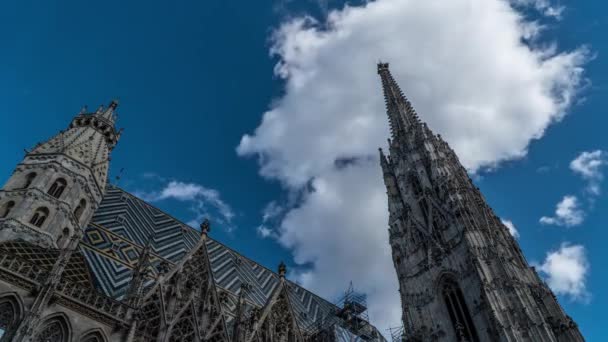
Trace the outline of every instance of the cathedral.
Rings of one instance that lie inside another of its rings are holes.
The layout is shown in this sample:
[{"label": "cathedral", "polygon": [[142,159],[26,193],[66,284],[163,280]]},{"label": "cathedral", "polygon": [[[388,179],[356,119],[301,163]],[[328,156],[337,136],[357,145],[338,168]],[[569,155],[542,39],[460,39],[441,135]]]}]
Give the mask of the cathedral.
[{"label": "cathedral", "polygon": [[[107,182],[110,156],[122,133],[115,128],[117,102],[90,112],[83,108],[65,130],[28,151],[0,191],[0,342],[71,342],[136,341],[283,342],[386,341],[380,332],[367,320],[365,302],[357,295],[346,296],[338,303],[332,303],[286,279],[286,267],[282,263],[273,272],[212,238],[210,223],[205,220],[196,230],[122,189]],[[401,341],[585,341],[574,322],[562,309],[552,292],[525,259],[516,241],[489,207],[448,144],[423,124],[389,72],[388,64],[380,63],[378,69],[385,97],[391,132],[388,157],[380,149],[380,161],[389,204],[389,242],[398,278],[404,328]]]},{"label": "cathedral", "polygon": [[378,70],[382,84],[392,136],[388,143],[390,153],[387,157],[380,149],[380,161],[388,196],[389,216],[389,237],[394,265],[398,276],[404,327],[404,341],[521,341],[572,342],[584,340],[575,323],[563,310],[547,285],[527,262],[516,241],[487,204],[479,190],[473,183],[455,153],[439,135],[435,135],[419,117],[394,80],[386,63],[379,63]]},{"label": "cathedral", "polygon": [[286,267],[281,263],[275,273],[210,237],[211,224],[205,220],[197,231],[129,193],[107,182],[110,156],[122,133],[115,128],[117,102],[113,102],[90,113],[85,108],[73,118],[67,129],[29,150],[0,191],[0,341],[31,342],[178,341],[225,342],[385,341],[380,332],[365,319],[365,307],[356,296],[347,297],[336,305],[286,279]]}]

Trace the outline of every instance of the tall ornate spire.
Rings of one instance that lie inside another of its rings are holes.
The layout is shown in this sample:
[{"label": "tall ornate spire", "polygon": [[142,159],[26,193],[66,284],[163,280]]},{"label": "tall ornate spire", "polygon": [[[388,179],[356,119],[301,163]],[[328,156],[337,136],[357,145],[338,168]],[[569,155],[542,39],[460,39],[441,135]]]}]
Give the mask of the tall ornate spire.
[{"label": "tall ornate spire", "polygon": [[149,237],[147,242],[141,253],[137,263],[132,273],[132,278],[126,297],[127,302],[134,308],[139,308],[146,279],[148,276],[151,268],[153,268],[151,261],[151,251],[154,240],[154,236],[153,235]]},{"label": "tall ornate spire", "polygon": [[118,100],[115,99],[111,101],[111,102],[107,108],[104,108],[102,105],[95,114],[98,117],[104,120],[113,125],[116,119],[115,111],[118,105]]},{"label": "tall ornate spire", "polygon": [[405,96],[392,76],[390,72],[388,63],[378,63],[378,73],[381,77],[385,100],[387,113],[389,118],[390,125],[393,138],[411,131],[417,127],[420,123],[417,115],[411,104]]},{"label": "tall ornate spire", "polygon": [[559,342],[584,340],[576,325],[563,311],[551,291],[527,263],[517,244],[470,179],[452,149],[420,120],[392,77],[386,63],[380,63],[377,68],[382,81],[393,138],[388,159],[380,150],[380,161],[388,196],[389,220],[389,237],[395,269],[398,275],[406,340],[427,341],[515,341],[531,340]]}]

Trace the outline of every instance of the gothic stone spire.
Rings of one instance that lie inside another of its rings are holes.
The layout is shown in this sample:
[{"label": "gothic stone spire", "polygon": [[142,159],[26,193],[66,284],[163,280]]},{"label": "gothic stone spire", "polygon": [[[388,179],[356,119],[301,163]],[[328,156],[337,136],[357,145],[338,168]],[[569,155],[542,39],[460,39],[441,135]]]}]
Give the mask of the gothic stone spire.
[{"label": "gothic stone spire", "polygon": [[0,209],[0,241],[22,239],[44,247],[64,247],[73,234],[78,234],[88,222],[102,199],[107,183],[110,155],[118,140],[119,134],[114,125],[116,102],[112,102],[107,109],[88,114],[84,108],[72,121],[68,129],[59,133],[47,141],[37,144],[25,157],[15,170],[0,192],[0,208],[8,208],[8,210]]},{"label": "gothic stone spire", "polygon": [[576,325],[564,312],[551,291],[526,261],[517,243],[486,202],[451,148],[419,120],[409,101],[403,95],[389,71],[387,63],[380,63],[377,68],[382,81],[393,138],[389,145],[390,154],[387,158],[380,150],[380,160],[387,189],[389,208],[389,237],[395,269],[398,275],[406,340],[433,341],[584,341]]},{"label": "gothic stone spire", "polygon": [[414,131],[420,123],[417,115],[410,102],[405,96],[392,76],[390,72],[388,63],[378,63],[378,73],[381,77],[387,113],[393,137],[395,138],[402,134],[405,134]]},{"label": "gothic stone spire", "polygon": [[107,108],[100,107],[101,110],[99,110],[94,114],[98,117],[108,122],[109,124],[114,125],[116,118],[116,116],[115,111],[118,106],[118,100],[114,99],[115,100],[112,100]]}]

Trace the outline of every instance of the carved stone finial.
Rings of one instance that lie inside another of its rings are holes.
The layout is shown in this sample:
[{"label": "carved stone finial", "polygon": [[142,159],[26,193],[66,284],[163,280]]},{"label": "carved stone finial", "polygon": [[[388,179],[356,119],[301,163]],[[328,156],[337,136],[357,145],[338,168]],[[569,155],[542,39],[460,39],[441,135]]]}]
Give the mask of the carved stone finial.
[{"label": "carved stone finial", "polygon": [[117,99],[113,99],[110,104],[109,107],[110,108],[113,110],[115,110],[116,109],[118,105],[118,101]]},{"label": "carved stone finial", "polygon": [[208,219],[204,219],[200,226],[201,230],[201,234],[208,235],[208,234],[210,230],[211,229],[209,220]]},{"label": "carved stone finial", "polygon": [[381,72],[389,69],[389,63],[387,63],[379,62],[377,65],[378,69],[378,73],[382,73]]},{"label": "carved stone finial", "polygon": [[284,278],[287,270],[287,268],[284,262],[282,260],[278,267],[278,273],[281,278]]}]

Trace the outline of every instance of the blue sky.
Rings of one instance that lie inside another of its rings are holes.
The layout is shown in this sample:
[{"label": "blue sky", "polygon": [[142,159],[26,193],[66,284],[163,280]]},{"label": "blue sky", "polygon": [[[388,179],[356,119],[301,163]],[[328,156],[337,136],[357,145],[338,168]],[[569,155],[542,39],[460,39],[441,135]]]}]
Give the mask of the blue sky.
[{"label": "blue sky", "polygon": [[[0,178],[7,179],[25,149],[65,128],[83,104],[93,108],[119,98],[119,127],[126,128],[111,162],[112,182],[145,198],[186,223],[210,214],[215,224],[211,235],[272,269],[284,259],[292,271],[289,276],[331,299],[351,280],[369,295],[371,318],[381,327],[398,324],[393,306],[386,314],[379,308],[394,297],[382,294],[395,288],[391,265],[385,266],[386,212],[386,205],[375,154],[388,134],[374,62],[388,59],[399,83],[431,128],[443,134],[474,173],[475,180],[498,215],[514,224],[527,259],[540,266],[568,313],[574,318],[589,341],[602,341],[601,309],[607,306],[605,260],[607,202],[602,178],[607,148],[604,98],[608,97],[605,28],[608,18],[605,5],[598,1],[570,1],[514,0],[504,9],[505,1],[458,0],[445,9],[395,0],[378,0],[367,6],[352,1],[349,10],[337,1],[192,1],[169,5],[165,2],[126,3],[110,1],[96,4],[73,1],[54,3],[23,1],[0,4],[0,93],[3,127]],[[590,153],[582,163],[570,164],[585,151]],[[359,259],[374,263],[352,270]],[[560,216],[556,216],[556,206],[566,198]]]}]

